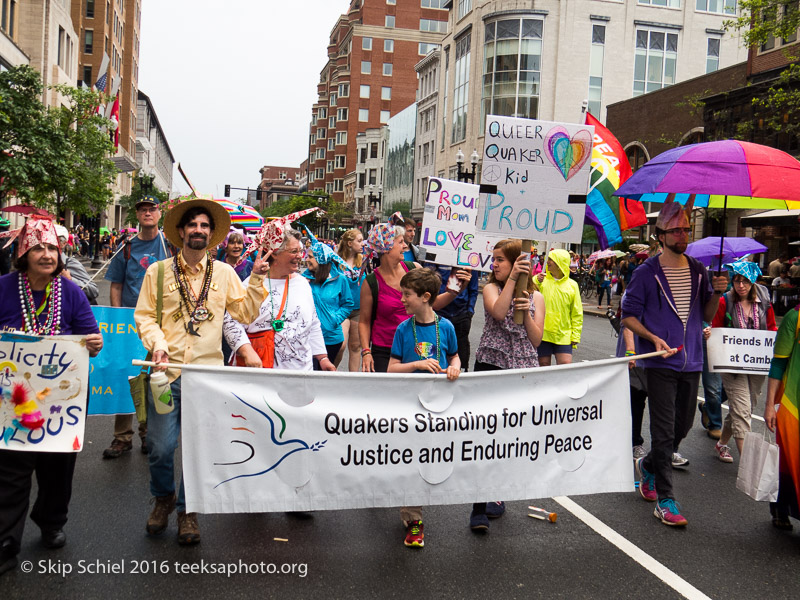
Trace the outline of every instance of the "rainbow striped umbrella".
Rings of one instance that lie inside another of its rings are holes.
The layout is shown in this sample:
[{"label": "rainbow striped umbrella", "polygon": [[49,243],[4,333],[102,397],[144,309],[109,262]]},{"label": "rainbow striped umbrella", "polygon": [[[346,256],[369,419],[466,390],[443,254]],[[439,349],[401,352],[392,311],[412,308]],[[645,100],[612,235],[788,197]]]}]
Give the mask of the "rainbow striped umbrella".
[{"label": "rainbow striped umbrella", "polygon": [[260,229],[264,222],[264,219],[255,208],[248,205],[241,205],[227,200],[217,199],[213,200],[221,205],[230,213],[232,225],[237,225],[248,229]]}]

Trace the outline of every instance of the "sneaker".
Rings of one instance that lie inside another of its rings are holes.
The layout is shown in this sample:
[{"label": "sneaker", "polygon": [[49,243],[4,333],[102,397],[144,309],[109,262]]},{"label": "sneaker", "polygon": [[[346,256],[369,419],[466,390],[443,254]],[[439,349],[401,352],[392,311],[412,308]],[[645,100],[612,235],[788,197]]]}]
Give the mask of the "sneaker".
[{"label": "sneaker", "polygon": [[673,452],[671,459],[671,464],[673,468],[681,468],[686,467],[689,463],[689,459],[685,458],[679,452]]},{"label": "sneaker", "polygon": [[667,498],[665,499],[659,500],[654,510],[654,516],[660,519],[662,523],[671,526],[686,526],[688,522],[680,513],[680,508],[678,504],[674,499]]},{"label": "sneaker", "polygon": [[416,520],[418,521],[412,521],[408,524],[404,541],[405,546],[410,547],[415,547],[420,548],[424,547],[424,527],[422,521]]},{"label": "sneaker", "polygon": [[645,457],[647,454],[647,452],[643,445],[638,445],[633,447],[633,456],[634,460]]},{"label": "sneaker", "polygon": [[120,440],[114,439],[109,447],[103,451],[103,459],[112,459],[120,457],[123,453],[132,450],[132,441],[124,442]]},{"label": "sneaker", "polygon": [[729,446],[720,444],[718,441],[715,445],[715,450],[717,451],[719,460],[726,463],[734,463],[733,458],[730,452]]},{"label": "sneaker", "polygon": [[704,429],[708,430],[710,425],[710,419],[704,409],[705,405],[705,400],[698,402],[698,410],[701,415],[701,423]]},{"label": "sneaker", "polygon": [[473,511],[470,517],[470,529],[474,531],[487,531],[489,528],[489,521],[488,517],[486,513],[476,513]]},{"label": "sneaker", "polygon": [[197,513],[192,513],[180,512],[178,515],[178,543],[182,545],[192,545],[200,542],[200,537],[199,524],[197,518]]},{"label": "sneaker", "polygon": [[144,438],[141,438],[141,453],[145,455],[149,454],[149,449],[146,442],[146,437],[142,437]]},{"label": "sneaker", "polygon": [[154,497],[151,501],[154,505],[147,522],[146,529],[150,535],[159,535],[168,527],[168,518],[175,508],[176,498],[174,493],[169,496],[159,497]]},{"label": "sneaker", "polygon": [[657,494],[655,486],[655,478],[653,474],[648,472],[642,465],[644,458],[640,458],[635,461],[635,465],[639,480],[639,492],[643,499],[652,502],[657,501]]},{"label": "sneaker", "polygon": [[719,429],[708,429],[707,434],[711,439],[718,440],[721,438],[721,430]]},{"label": "sneaker", "polygon": [[501,516],[505,513],[506,509],[505,505],[503,501],[498,501],[496,502],[488,502],[486,506],[486,514],[489,519],[502,517]]}]

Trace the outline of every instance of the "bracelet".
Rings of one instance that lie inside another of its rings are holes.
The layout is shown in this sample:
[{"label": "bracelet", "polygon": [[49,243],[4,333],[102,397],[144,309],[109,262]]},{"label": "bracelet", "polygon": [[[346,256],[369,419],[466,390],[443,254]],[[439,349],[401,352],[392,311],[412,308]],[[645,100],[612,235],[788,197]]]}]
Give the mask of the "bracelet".
[{"label": "bracelet", "polygon": [[518,281],[517,280],[516,278],[511,278],[509,277],[510,280],[514,282]]},{"label": "bracelet", "polygon": [[367,349],[369,348],[365,349],[362,349],[361,352],[361,356],[363,357],[366,355],[371,354],[371,349]]},{"label": "bracelet", "polygon": [[628,351],[625,352],[625,356],[635,356],[637,352],[628,350]]}]

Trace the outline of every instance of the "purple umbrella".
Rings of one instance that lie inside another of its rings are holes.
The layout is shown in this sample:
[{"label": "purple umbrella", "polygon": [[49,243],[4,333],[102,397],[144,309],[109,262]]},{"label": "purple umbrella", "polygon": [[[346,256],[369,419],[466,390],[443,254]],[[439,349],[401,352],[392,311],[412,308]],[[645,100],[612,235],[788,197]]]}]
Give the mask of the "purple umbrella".
[{"label": "purple umbrella", "polygon": [[706,266],[712,266],[712,261],[718,264],[720,256],[720,244],[722,244],[722,264],[732,262],[737,258],[750,254],[760,253],[768,250],[766,246],[750,238],[740,237],[727,237],[722,240],[718,237],[707,237],[688,245],[685,253],[699,260]]}]

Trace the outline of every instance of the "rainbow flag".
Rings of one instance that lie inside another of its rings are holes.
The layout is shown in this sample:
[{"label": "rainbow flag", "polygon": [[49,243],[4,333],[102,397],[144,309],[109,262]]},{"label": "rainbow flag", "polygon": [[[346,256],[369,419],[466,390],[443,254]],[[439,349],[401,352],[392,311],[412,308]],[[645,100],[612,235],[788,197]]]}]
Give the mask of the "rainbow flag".
[{"label": "rainbow flag", "polygon": [[647,220],[643,205],[635,200],[619,198],[612,195],[632,174],[630,164],[622,147],[613,134],[587,111],[584,123],[595,127],[591,165],[590,191],[587,197],[585,222],[595,228],[601,249],[606,249],[622,241],[622,231],[646,224]]},{"label": "rainbow flag", "polygon": [[[778,390],[780,408],[777,412],[776,439],[780,449],[780,469],[781,485],[787,483],[785,478],[790,478],[794,485],[796,494],[795,498],[800,504],[800,413],[798,409],[800,405],[800,364],[797,357],[792,354],[797,351],[797,341],[800,334],[800,318],[794,309],[785,316],[778,331],[774,348],[774,358],[788,358],[789,362],[782,378],[782,389]],[[791,514],[796,515],[795,511],[800,510],[799,506],[794,506]]]}]

